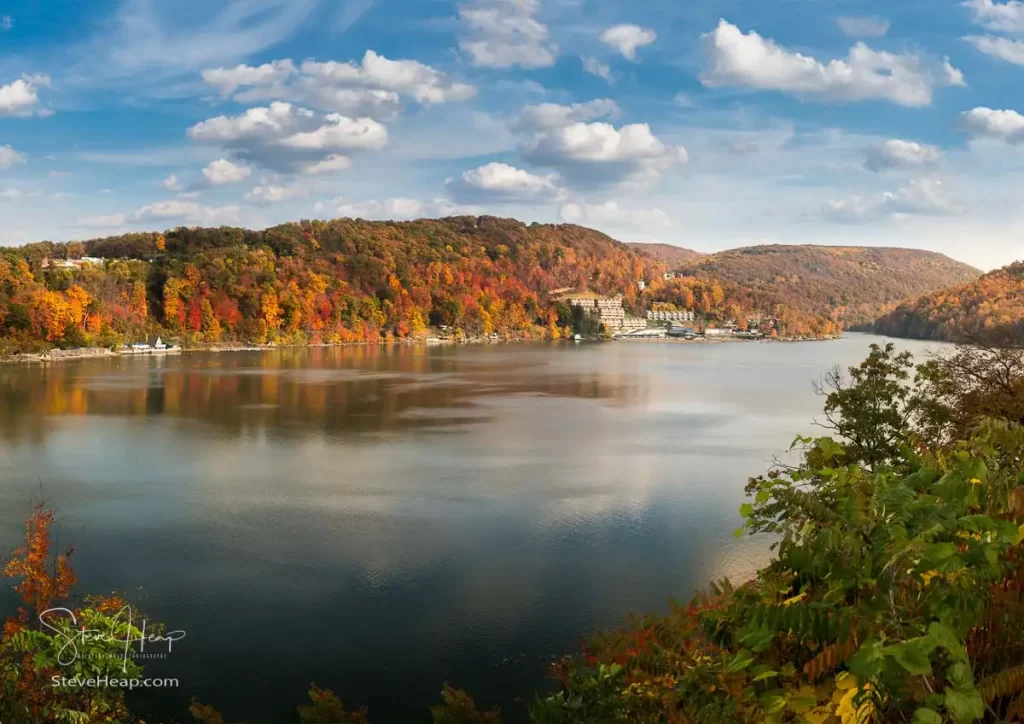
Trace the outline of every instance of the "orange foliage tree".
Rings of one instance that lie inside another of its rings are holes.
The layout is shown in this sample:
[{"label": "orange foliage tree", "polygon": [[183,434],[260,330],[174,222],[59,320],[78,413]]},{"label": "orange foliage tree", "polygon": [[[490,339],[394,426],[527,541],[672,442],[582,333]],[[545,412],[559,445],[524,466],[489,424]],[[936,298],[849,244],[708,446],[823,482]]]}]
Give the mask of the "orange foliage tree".
[{"label": "orange foliage tree", "polygon": [[[0,251],[0,337],[5,347],[27,349],[42,345],[116,345],[156,333],[187,345],[226,341],[258,343],[366,342],[426,335],[429,327],[446,326],[458,337],[559,338],[570,323],[554,301],[567,289],[622,296],[626,310],[640,317],[654,303],[694,310],[713,323],[735,318],[741,327],[749,317],[768,321],[767,329],[787,335],[824,336],[865,315],[862,300],[877,292],[885,302],[902,290],[928,289],[936,278],[957,279],[964,269],[911,255],[893,259],[893,270],[908,266],[920,272],[921,284],[901,275],[897,284],[882,284],[880,265],[896,252],[852,254],[841,250],[781,252],[772,247],[696,257],[678,278],[663,280],[666,265],[638,248],[622,244],[598,232],[571,225],[540,225],[490,217],[458,217],[391,224],[347,219],[287,224],[265,230],[181,228],[162,234],[132,234],[80,242],[80,248],[46,242]],[[47,262],[83,252],[106,262],[62,269]]]},{"label": "orange foliage tree", "polygon": [[[27,518],[24,544],[15,550],[3,570],[3,576],[12,579],[22,602],[15,614],[7,619],[0,635],[0,721],[22,724],[49,724],[53,722],[107,722],[111,724],[126,724],[135,720],[127,709],[121,688],[60,687],[52,684],[62,678],[137,678],[143,670],[131,659],[123,659],[125,638],[138,639],[142,633],[118,616],[126,604],[118,597],[87,598],[83,606],[71,608],[67,602],[77,578],[71,565],[72,548],[55,555],[52,541],[53,513],[39,503]],[[79,637],[80,630],[111,632],[109,638]],[[75,661],[67,661],[67,641],[76,640]],[[62,613],[59,618],[49,616]]]}]

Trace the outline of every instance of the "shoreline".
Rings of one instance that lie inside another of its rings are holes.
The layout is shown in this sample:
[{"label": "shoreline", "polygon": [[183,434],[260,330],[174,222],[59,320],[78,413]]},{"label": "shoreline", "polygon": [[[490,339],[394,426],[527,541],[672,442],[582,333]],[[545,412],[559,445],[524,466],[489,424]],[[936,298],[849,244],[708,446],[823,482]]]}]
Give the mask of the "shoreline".
[{"label": "shoreline", "polygon": [[842,338],[842,335],[818,338],[799,338],[789,337],[767,338],[745,338],[725,337],[697,338],[690,340],[681,338],[661,337],[644,338],[640,337],[624,337],[611,340],[618,342],[643,343],[699,344],[730,344],[751,343],[755,344],[764,343],[794,343],[834,341]]},{"label": "shoreline", "polygon": [[572,341],[571,339],[545,340],[519,338],[503,339],[473,338],[461,340],[430,338],[413,339],[394,339],[390,341],[382,340],[378,342],[348,342],[330,343],[249,345],[243,344],[201,346],[160,350],[155,349],[126,351],[122,352],[99,347],[64,350],[56,349],[43,353],[25,353],[14,355],[0,355],[0,365],[35,364],[49,365],[84,359],[176,356],[195,353],[250,352],[262,352],[287,349],[358,347],[381,347],[397,345],[410,346],[418,345],[425,346],[486,344],[503,344],[548,341]]},{"label": "shoreline", "polygon": [[[423,339],[396,339],[391,341],[302,344],[234,345],[119,352],[104,348],[85,348],[70,350],[52,350],[46,353],[30,353],[0,356],[0,365],[38,364],[43,365],[60,364],[77,360],[174,356],[195,353],[260,352],[286,349],[359,347],[405,345],[410,346],[419,345],[427,347],[447,345],[485,345],[548,342],[575,343],[573,338],[564,338],[557,340],[516,338],[495,340],[486,338],[475,338],[462,340],[427,338]],[[655,344],[687,344],[789,343],[835,341],[842,336],[820,338],[778,338],[742,339],[723,337],[689,340],[665,337],[645,338],[583,338],[580,343],[611,342],[621,342]]]}]

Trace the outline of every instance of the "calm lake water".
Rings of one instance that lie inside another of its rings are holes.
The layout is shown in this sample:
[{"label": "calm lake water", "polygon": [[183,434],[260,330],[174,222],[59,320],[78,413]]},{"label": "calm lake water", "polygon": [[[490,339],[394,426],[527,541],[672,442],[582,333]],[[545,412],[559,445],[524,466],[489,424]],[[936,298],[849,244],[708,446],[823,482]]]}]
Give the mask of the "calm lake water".
[{"label": "calm lake water", "polygon": [[[733,537],[747,476],[762,473],[821,409],[811,384],[835,364],[856,365],[879,338],[853,334],[836,342],[717,344],[633,343],[310,349],[84,361],[51,368],[0,366],[0,553],[17,546],[31,502],[42,494],[58,512],[60,541],[75,543],[80,593],[126,592],[152,618],[188,633],[151,675],[179,677],[182,689],[142,701],[154,722],[184,721],[183,710],[192,696],[220,707],[229,721],[289,722],[310,681],[335,690],[349,706],[368,704],[373,722],[426,721],[444,681],[469,689],[483,705],[500,704],[514,722],[524,715],[516,694],[532,698],[552,657],[575,650],[583,634],[624,623],[628,612],[664,610],[670,597],[686,598],[714,577],[746,578],[766,557],[764,542]],[[7,589],[0,593],[0,614],[9,614],[16,601]],[[927,344],[899,341],[898,346],[923,354]]]}]

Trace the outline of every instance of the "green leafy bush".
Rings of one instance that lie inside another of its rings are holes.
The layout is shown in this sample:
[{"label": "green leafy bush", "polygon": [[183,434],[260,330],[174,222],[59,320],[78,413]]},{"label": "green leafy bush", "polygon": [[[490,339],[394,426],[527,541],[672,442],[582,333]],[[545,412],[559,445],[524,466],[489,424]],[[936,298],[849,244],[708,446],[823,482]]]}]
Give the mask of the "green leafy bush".
[{"label": "green leafy bush", "polygon": [[[869,722],[961,723],[1012,720],[1024,711],[1024,567],[1021,555],[1024,536],[1024,427],[1004,419],[977,419],[965,439],[922,439],[912,423],[930,394],[930,412],[950,402],[929,387],[907,385],[909,359],[889,348],[875,347],[865,363],[851,371],[851,386],[833,374],[826,404],[829,426],[845,433],[841,438],[797,439],[804,452],[800,466],[782,466],[748,483],[742,533],[772,535],[777,556],[751,581],[735,589],[726,581],[666,616],[636,620],[629,629],[595,638],[582,657],[563,660],[554,670],[563,690],[534,704],[532,715],[541,724],[588,722],[791,722],[859,724]],[[961,408],[958,420],[970,416],[970,410]]]}]

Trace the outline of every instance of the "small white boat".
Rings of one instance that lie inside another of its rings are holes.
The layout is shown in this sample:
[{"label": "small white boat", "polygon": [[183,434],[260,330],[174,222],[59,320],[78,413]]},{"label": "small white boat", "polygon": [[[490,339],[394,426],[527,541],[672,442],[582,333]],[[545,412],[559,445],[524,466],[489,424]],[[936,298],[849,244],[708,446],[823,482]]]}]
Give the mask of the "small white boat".
[{"label": "small white boat", "polygon": [[579,334],[575,334],[573,338],[574,341],[578,343],[582,341],[582,336]]}]

